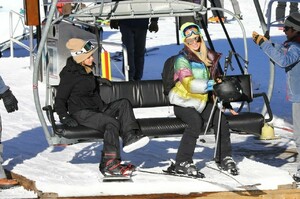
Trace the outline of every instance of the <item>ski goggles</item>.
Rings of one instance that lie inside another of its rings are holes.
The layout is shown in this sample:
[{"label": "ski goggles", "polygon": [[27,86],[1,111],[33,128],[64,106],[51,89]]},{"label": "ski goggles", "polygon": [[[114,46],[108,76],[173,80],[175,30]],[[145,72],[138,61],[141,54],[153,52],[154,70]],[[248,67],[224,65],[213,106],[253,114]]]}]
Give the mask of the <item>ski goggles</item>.
[{"label": "ski goggles", "polygon": [[201,41],[200,35],[192,38],[188,38],[184,41],[189,45],[191,45],[195,42],[197,42],[197,43]]},{"label": "ski goggles", "polygon": [[94,48],[95,50],[95,45],[90,41],[88,40],[80,50],[75,52],[71,52],[72,57],[73,56],[77,56],[82,54],[86,54],[93,50]]},{"label": "ski goggles", "polygon": [[183,35],[187,38],[191,36],[192,36],[192,34],[198,35],[202,35],[201,34],[199,27],[197,26],[191,25],[193,26],[190,26],[186,27],[183,31]]}]

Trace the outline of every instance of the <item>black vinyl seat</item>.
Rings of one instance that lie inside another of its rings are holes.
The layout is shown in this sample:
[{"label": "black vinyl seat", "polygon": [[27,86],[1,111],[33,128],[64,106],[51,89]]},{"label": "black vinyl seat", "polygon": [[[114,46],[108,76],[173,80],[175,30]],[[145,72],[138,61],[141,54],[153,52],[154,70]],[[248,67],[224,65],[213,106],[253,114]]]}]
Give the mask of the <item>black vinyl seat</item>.
[{"label": "black vinyl seat", "polygon": [[244,103],[247,103],[250,107],[250,104],[255,98],[262,97],[266,106],[269,118],[265,119],[265,117],[260,113],[254,112],[250,112],[250,110],[242,112],[240,110],[238,115],[226,115],[229,125],[231,130],[236,131],[244,132],[257,135],[258,136],[262,135],[261,134],[262,127],[264,126],[265,122],[269,122],[273,119],[273,115],[271,110],[269,101],[266,94],[265,93],[261,93],[253,94],[251,75],[247,74],[248,75],[241,75],[225,76],[228,78],[235,79],[236,82],[240,85],[241,89],[242,92],[240,97],[236,99],[228,101],[229,102],[241,102],[243,107]]},{"label": "black vinyl seat", "polygon": [[[127,98],[132,103],[133,108],[152,107],[171,106],[167,98],[163,93],[163,89],[162,80],[142,80],[144,81],[116,82],[112,82],[112,86],[101,85],[100,90],[100,94],[103,100],[107,103],[122,98]],[[181,135],[187,126],[187,124],[175,117],[157,117],[155,118],[141,118],[137,119],[143,135],[155,137],[164,137],[168,136]],[[74,127],[67,127],[61,124],[59,124],[55,121],[54,116],[55,112],[50,105],[43,108],[47,113],[48,118],[51,123],[53,132],[59,136],[71,139],[82,139],[103,138],[103,133],[93,129],[82,126]],[[261,135],[261,129],[266,121],[260,113],[247,112],[243,112],[238,115],[230,115],[226,116],[231,130],[236,131],[241,131],[257,135]],[[244,89],[245,92],[241,101],[251,102],[253,98],[252,90],[251,86],[245,81],[251,81],[250,76],[240,77],[241,84],[245,83],[244,87],[250,90]],[[272,116],[267,96],[262,94],[257,96],[263,96],[266,102],[269,112],[269,116]],[[245,96],[249,97],[251,98],[246,98]]]}]

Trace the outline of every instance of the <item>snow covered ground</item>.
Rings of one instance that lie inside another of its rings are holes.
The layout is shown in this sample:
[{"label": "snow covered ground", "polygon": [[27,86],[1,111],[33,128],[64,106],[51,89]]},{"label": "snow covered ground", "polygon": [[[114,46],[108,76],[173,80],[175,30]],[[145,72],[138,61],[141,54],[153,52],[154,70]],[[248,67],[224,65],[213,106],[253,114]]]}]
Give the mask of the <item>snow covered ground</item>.
[{"label": "snow covered ground", "polygon": [[[133,194],[168,193],[175,193],[186,194],[195,192],[242,190],[250,188],[244,186],[258,184],[249,189],[277,189],[278,185],[289,184],[293,182],[291,177],[296,167],[295,147],[291,132],[275,127],[275,133],[278,139],[270,140],[259,140],[256,136],[232,134],[233,154],[240,170],[240,175],[234,178],[214,170],[215,166],[211,161],[214,151],[214,138],[210,135],[205,136],[206,143],[197,142],[194,159],[196,164],[207,177],[202,180],[198,180],[135,172],[133,178],[133,182],[113,183],[103,183],[98,168],[102,143],[98,142],[82,143],[65,147],[58,147],[48,146],[42,128],[35,110],[32,87],[32,72],[29,68],[30,63],[26,51],[20,47],[16,46],[15,51],[16,58],[8,57],[9,52],[5,50],[4,57],[0,59],[0,74],[16,96],[19,102],[19,111],[7,115],[3,105],[0,106],[0,111],[3,125],[4,163],[5,169],[19,174],[36,182],[37,189],[46,192],[54,192],[62,196],[128,195]],[[183,46],[176,45],[175,26],[173,18],[160,18],[159,23],[160,32],[154,33],[148,32],[147,41],[147,48],[160,47],[157,51],[149,52],[146,56],[144,79],[159,79],[163,64],[166,58],[178,52]],[[252,74],[253,84],[255,92],[267,92],[269,75],[269,60],[252,41],[251,34],[253,30],[262,33],[253,1],[240,1],[240,6],[244,17],[243,22],[246,31],[249,56],[249,73]],[[181,138],[155,138],[142,150],[127,154],[122,152],[123,161],[128,161],[144,170],[159,171],[168,167],[170,158],[174,159]],[[276,68],[275,82],[271,105],[274,116],[273,124],[279,127],[285,127],[292,128],[291,121],[291,104],[285,100],[285,76],[284,71]],[[209,24],[208,29],[216,50],[223,53],[222,66],[225,57],[230,49],[220,25],[216,24]],[[230,23],[226,27],[237,52],[244,57],[242,34],[237,22],[228,17]],[[8,27],[8,10],[13,9],[18,13],[22,5],[23,0],[16,0],[13,6],[6,1],[0,0],[1,27]],[[0,198],[34,198],[38,195],[21,187],[7,190],[0,190]],[[136,110],[135,111],[137,117],[150,117],[154,115],[169,115],[173,113],[169,108]],[[111,30],[104,26],[104,41],[120,42],[120,33],[116,30]],[[282,43],[285,39],[281,31],[274,27],[271,31],[271,39]],[[45,83],[39,83],[39,90],[42,106],[44,105],[45,93]],[[8,39],[8,28],[2,28],[0,35],[0,42]],[[254,102],[251,107],[253,111],[260,111],[262,102]],[[228,73],[240,73],[237,64],[233,61],[234,71]],[[232,11],[229,1],[224,7]],[[265,1],[260,0],[263,9]],[[112,53],[118,49],[110,49]]]}]

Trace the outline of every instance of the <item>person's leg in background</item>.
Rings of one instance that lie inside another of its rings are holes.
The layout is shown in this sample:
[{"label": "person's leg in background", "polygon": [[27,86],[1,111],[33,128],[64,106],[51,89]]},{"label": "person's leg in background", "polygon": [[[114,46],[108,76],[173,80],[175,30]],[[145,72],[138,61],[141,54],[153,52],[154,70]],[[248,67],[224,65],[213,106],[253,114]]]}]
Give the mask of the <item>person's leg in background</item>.
[{"label": "person's leg in background", "polygon": [[278,2],[278,4],[276,8],[276,21],[278,21],[278,22],[283,24],[283,23],[285,16],[286,2]]},{"label": "person's leg in background", "polygon": [[232,6],[235,14],[238,18],[238,19],[242,20],[243,19],[241,13],[240,7],[238,1],[239,0],[231,0]]},{"label": "person's leg in background", "polygon": [[135,81],[137,81],[141,80],[143,76],[145,55],[146,46],[146,42],[147,28],[137,27],[134,31],[134,57],[135,69],[135,73],[133,77]]},{"label": "person's leg in background", "polygon": [[[122,37],[122,42],[125,46],[127,50],[128,59],[129,71],[129,79],[130,81],[134,81],[135,67],[134,55],[135,51],[134,46],[134,34],[131,29],[130,27],[125,24],[120,24],[120,30]],[[125,73],[124,69],[123,67],[123,70]]]},{"label": "person's leg in background", "polygon": [[299,8],[298,10],[298,3],[292,2],[290,4],[290,13],[289,14],[296,12],[298,12]]}]

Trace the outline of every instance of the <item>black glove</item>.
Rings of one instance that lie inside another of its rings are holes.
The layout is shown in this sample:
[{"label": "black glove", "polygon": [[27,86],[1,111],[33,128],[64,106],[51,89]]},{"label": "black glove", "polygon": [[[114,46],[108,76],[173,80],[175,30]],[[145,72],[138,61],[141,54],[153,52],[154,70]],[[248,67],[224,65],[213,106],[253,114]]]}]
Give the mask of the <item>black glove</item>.
[{"label": "black glove", "polygon": [[119,27],[119,21],[117,20],[110,20],[110,28],[113,29],[118,29]]},{"label": "black glove", "polygon": [[111,81],[105,78],[98,77],[97,80],[101,86],[101,84],[104,84],[111,87],[112,85]]},{"label": "black glove", "polygon": [[151,22],[148,29],[149,29],[150,32],[154,32],[152,31],[156,32],[154,33],[158,32],[159,28],[157,22],[158,21],[151,21]]},{"label": "black glove", "polygon": [[76,120],[69,116],[65,116],[65,117],[60,118],[61,123],[70,127],[74,127],[78,126],[78,124]]},{"label": "black glove", "polygon": [[13,112],[17,110],[18,110],[18,102],[14,95],[12,94],[11,90],[7,89],[4,93],[0,95],[0,99],[3,99],[3,102],[6,109],[8,113]]},{"label": "black glove", "polygon": [[254,42],[260,46],[262,43],[268,40],[269,39],[263,36],[264,35],[259,35],[257,32],[253,31],[252,36]]}]

